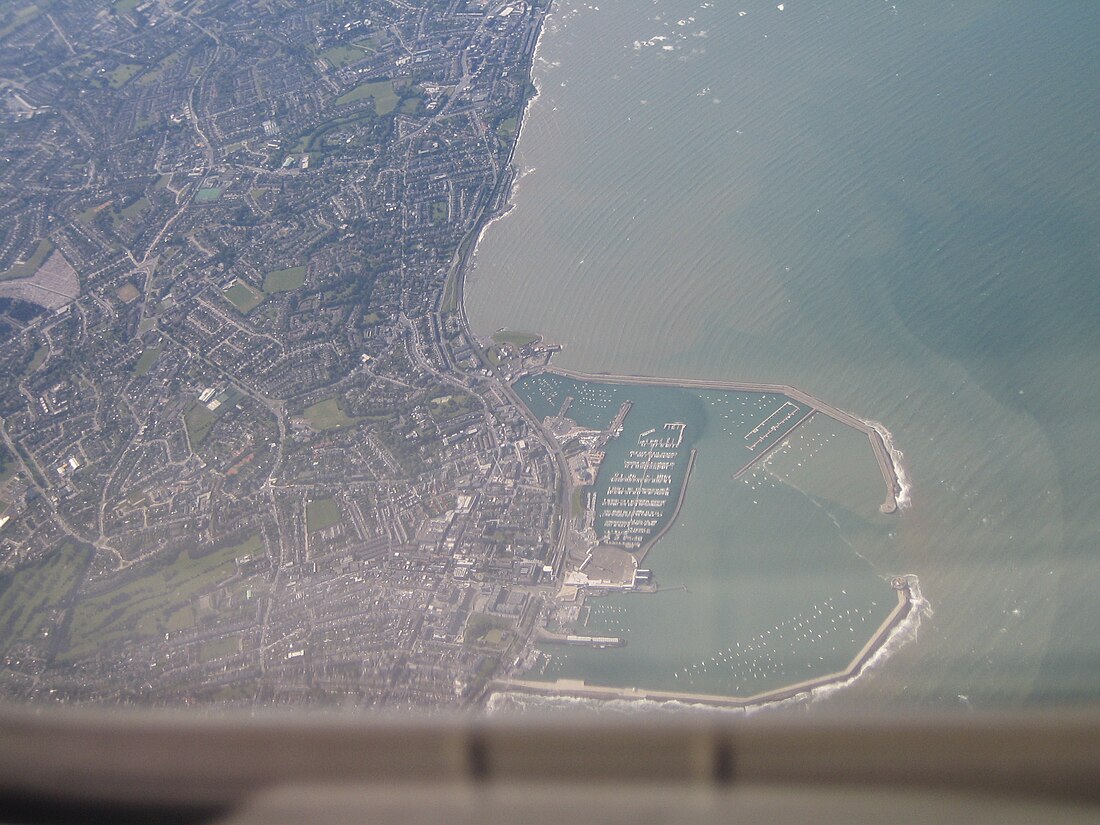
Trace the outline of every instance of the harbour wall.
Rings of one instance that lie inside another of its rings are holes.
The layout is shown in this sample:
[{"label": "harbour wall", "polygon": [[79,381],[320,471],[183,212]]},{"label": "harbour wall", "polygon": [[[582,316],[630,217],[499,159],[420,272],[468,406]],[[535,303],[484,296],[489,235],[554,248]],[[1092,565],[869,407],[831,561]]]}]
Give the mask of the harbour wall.
[{"label": "harbour wall", "polygon": [[563,679],[552,682],[512,679],[492,680],[489,690],[499,692],[520,692],[536,695],[606,700],[646,700],[662,702],[672,701],[723,708],[748,708],[788,700],[822,687],[847,682],[858,675],[915,607],[911,582],[905,577],[894,582],[899,599],[896,606],[845,668],[839,671],[779,688],[747,696],[729,696],[625,687],[621,688],[586,684],[580,680]]},{"label": "harbour wall", "polygon": [[[811,408],[812,412],[819,412],[841,423],[865,434],[868,438],[886,487],[885,499],[879,509],[884,513],[895,513],[898,508],[898,499],[901,489],[897,468],[879,429],[869,422],[825,402],[797,388],[787,385],[690,379],[668,379],[645,376],[635,376],[611,374],[588,374],[555,367],[548,367],[543,371],[578,380],[623,384],[637,384],[712,389],[745,392],[782,394]],[[740,470],[739,475],[761,460],[768,454],[768,450]],[[807,414],[784,437],[809,418]]]}]

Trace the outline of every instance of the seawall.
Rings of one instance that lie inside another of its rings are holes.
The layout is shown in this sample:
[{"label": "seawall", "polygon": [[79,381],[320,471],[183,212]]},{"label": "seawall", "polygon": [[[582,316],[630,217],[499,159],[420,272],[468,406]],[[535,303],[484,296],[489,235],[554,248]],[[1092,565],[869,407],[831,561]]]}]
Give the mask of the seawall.
[{"label": "seawall", "polygon": [[[784,395],[810,407],[813,412],[819,412],[832,418],[838,422],[864,433],[868,438],[886,486],[886,495],[880,510],[884,513],[896,513],[901,486],[893,458],[879,430],[869,422],[831,405],[797,388],[787,385],[690,379],[669,379],[652,377],[609,374],[588,374],[555,367],[548,367],[543,371],[579,380],[624,384],[658,385],[762,393],[775,393]],[[743,472],[764,457],[765,453],[738,472]],[[799,423],[806,420],[807,415]]]},{"label": "seawall", "polygon": [[859,675],[867,664],[882,647],[915,607],[910,581],[904,578],[895,584],[899,600],[896,606],[844,669],[836,672],[775,689],[747,696],[729,696],[625,687],[621,688],[586,684],[582,681],[565,679],[549,682],[514,679],[498,679],[490,682],[490,691],[503,692],[521,692],[536,695],[606,700],[646,700],[662,702],[672,701],[723,708],[747,708],[788,700],[822,687],[846,682]]}]

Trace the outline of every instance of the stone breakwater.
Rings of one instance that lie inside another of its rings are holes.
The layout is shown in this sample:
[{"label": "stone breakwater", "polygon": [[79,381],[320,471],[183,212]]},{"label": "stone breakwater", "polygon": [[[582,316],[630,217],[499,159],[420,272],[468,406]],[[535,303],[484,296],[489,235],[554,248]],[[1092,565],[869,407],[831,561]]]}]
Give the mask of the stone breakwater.
[{"label": "stone breakwater", "polygon": [[858,677],[885,647],[894,634],[900,630],[910,616],[918,614],[922,602],[915,576],[899,576],[892,581],[898,597],[896,606],[845,668],[839,671],[772,690],[746,696],[728,696],[657,690],[648,690],[631,687],[623,688],[589,685],[579,680],[560,679],[555,682],[543,682],[515,679],[495,679],[490,686],[491,692],[511,692],[553,697],[607,700],[646,700],[658,702],[675,702],[721,708],[740,709],[787,701],[830,686],[843,685]]},{"label": "stone breakwater", "polygon": [[[609,374],[589,374],[553,367],[545,371],[578,380],[599,381],[611,383],[659,385],[750,392],[782,394],[809,407],[812,413],[820,413],[865,434],[868,438],[886,487],[885,498],[879,509],[884,513],[894,513],[907,498],[907,490],[901,480],[905,474],[899,470],[899,453],[891,449],[889,435],[882,425],[865,420],[829,404],[797,388],[787,385],[717,381],[690,379],[675,379]],[[767,456],[770,450],[766,450],[737,473],[742,474]],[[808,414],[796,423],[787,434],[809,418]]]}]

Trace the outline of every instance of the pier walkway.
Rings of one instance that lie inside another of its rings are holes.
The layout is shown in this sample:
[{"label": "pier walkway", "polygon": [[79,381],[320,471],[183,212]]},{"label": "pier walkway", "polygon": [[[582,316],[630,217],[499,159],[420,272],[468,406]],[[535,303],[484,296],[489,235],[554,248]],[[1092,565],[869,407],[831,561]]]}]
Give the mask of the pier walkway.
[{"label": "pier walkway", "polygon": [[537,634],[537,640],[543,643],[590,647],[598,648],[619,647],[625,646],[625,640],[619,637],[605,636],[597,636],[556,633],[540,627]]}]

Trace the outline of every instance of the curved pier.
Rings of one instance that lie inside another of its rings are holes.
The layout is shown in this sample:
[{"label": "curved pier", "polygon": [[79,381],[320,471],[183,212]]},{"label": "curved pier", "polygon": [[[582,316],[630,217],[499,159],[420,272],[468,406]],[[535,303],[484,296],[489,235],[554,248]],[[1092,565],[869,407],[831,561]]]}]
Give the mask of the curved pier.
[{"label": "curved pier", "polygon": [[912,612],[915,606],[912,590],[913,583],[906,577],[897,577],[892,584],[898,594],[898,603],[876,631],[845,668],[836,672],[749,696],[728,696],[659,690],[649,690],[632,687],[620,688],[587,684],[580,680],[562,679],[555,682],[542,682],[514,679],[492,680],[490,690],[519,692],[545,696],[608,700],[648,700],[662,702],[674,701],[723,708],[745,708],[787,700],[825,686],[844,683],[858,676],[874,656],[886,643],[892,634]]},{"label": "curved pier", "polygon": [[[692,379],[668,379],[651,377],[610,374],[589,374],[556,367],[547,367],[544,371],[579,380],[598,381],[609,383],[658,385],[762,393],[775,393],[784,395],[811,408],[811,412],[819,412],[867,435],[886,486],[886,496],[879,510],[884,513],[894,513],[898,508],[898,498],[901,492],[901,486],[894,461],[879,430],[872,424],[792,386],[760,383],[715,381]],[[767,456],[768,450],[737,472],[739,476]],[[784,435],[784,439],[800,424],[809,418],[808,414]]]}]

